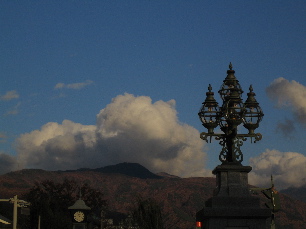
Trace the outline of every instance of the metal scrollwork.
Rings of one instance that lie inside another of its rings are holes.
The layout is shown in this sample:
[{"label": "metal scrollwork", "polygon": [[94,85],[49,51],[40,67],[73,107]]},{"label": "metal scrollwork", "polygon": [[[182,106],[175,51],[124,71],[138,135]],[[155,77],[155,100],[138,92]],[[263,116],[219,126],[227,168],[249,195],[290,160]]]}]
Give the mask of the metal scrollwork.
[{"label": "metal scrollwork", "polygon": [[240,147],[243,145],[243,141],[245,141],[248,139],[244,137],[237,137],[234,141],[234,145],[233,149],[234,159],[233,157],[234,162],[239,162],[239,163],[243,161],[243,155],[241,149],[240,151]]},{"label": "metal scrollwork", "polygon": [[[211,142],[212,137],[213,137],[220,142],[219,143],[222,147],[222,149],[219,156],[219,160],[223,163],[232,162],[237,163],[241,163],[243,160],[243,154],[240,148],[243,144],[243,142],[247,140],[247,137],[250,137],[252,142],[252,138],[255,138],[254,143],[261,140],[263,136],[259,133],[253,134],[237,134],[233,137],[230,137],[230,136],[226,134],[222,134],[208,133],[203,132],[200,134],[200,138],[205,141],[208,142],[208,137],[210,142]],[[230,145],[229,142],[233,142]]]},{"label": "metal scrollwork", "polygon": [[227,161],[228,150],[225,139],[221,137],[216,137],[216,140],[220,140],[219,144],[222,146],[222,149],[219,155],[219,160],[223,163]]},{"label": "metal scrollwork", "polygon": [[208,143],[207,137],[209,136],[204,132],[203,131],[200,135],[200,138]]},{"label": "metal scrollwork", "polygon": [[261,140],[262,138],[262,134],[258,133],[257,133],[255,137],[255,139],[254,143],[256,143],[256,142]]}]

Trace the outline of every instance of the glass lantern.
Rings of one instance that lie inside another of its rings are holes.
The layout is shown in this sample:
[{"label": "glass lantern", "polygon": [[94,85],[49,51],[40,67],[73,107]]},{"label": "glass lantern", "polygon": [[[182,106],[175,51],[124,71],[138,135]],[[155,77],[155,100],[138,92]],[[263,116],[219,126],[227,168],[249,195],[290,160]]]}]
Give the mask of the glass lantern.
[{"label": "glass lantern", "polygon": [[264,114],[263,113],[261,108],[255,98],[255,94],[256,95],[253,91],[252,84],[249,89],[250,91],[247,95],[249,96],[248,97],[244,105],[245,109],[244,120],[243,118],[244,127],[249,130],[249,134],[254,134],[254,130],[259,127],[259,123],[262,119]]},{"label": "glass lantern", "polygon": [[205,100],[202,104],[203,104],[198,114],[203,126],[208,129],[208,133],[214,133],[214,127],[215,129],[218,125],[219,121],[219,108],[218,104],[214,98],[214,92],[211,91],[212,89],[211,85],[209,85],[208,90],[210,90],[206,93],[206,97],[207,96]]}]

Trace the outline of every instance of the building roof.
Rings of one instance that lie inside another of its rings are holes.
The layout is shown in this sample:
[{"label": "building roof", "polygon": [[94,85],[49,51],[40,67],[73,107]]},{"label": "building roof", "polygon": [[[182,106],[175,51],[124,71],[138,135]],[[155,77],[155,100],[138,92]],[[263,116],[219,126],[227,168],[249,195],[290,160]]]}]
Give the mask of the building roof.
[{"label": "building roof", "polygon": [[0,223],[7,224],[11,224],[12,222],[12,221],[1,215],[0,216]]},{"label": "building roof", "polygon": [[74,209],[87,210],[91,210],[91,208],[87,206],[83,200],[82,199],[78,199],[75,203],[75,204],[67,208],[70,209]]}]

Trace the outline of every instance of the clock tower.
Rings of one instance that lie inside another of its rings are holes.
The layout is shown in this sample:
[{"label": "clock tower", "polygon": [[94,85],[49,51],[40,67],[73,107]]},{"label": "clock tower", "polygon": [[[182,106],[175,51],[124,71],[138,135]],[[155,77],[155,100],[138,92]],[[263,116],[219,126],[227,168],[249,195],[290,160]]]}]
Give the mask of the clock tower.
[{"label": "clock tower", "polygon": [[73,229],[86,229],[87,227],[87,216],[90,209],[91,211],[91,208],[86,205],[84,201],[80,198],[72,206],[68,207],[69,210],[72,217],[73,225]]}]

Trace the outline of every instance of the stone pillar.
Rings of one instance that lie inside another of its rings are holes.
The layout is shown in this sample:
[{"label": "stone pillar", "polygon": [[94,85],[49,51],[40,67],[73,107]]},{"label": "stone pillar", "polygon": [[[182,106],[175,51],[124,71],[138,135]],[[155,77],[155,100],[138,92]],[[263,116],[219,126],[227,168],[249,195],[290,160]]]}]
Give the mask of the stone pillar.
[{"label": "stone pillar", "polygon": [[268,229],[270,226],[271,209],[264,209],[260,208],[260,201],[259,197],[253,196],[250,194],[248,186],[248,173],[253,169],[249,166],[246,166],[231,164],[218,165],[213,171],[213,174],[216,175],[216,186],[213,197],[206,201],[204,208],[197,213],[196,217],[198,221],[202,222],[202,229]]}]

